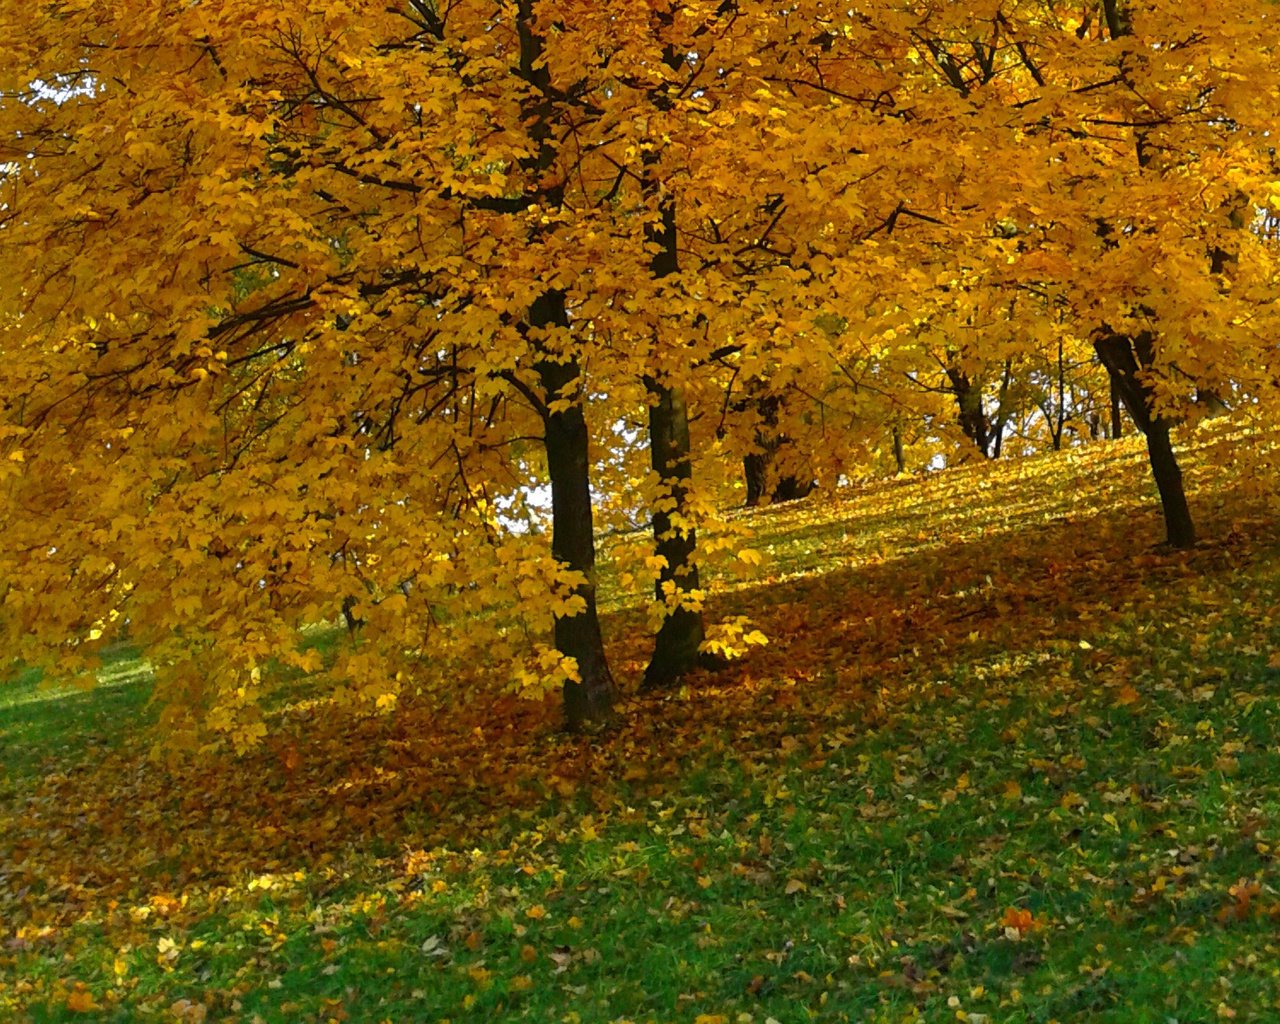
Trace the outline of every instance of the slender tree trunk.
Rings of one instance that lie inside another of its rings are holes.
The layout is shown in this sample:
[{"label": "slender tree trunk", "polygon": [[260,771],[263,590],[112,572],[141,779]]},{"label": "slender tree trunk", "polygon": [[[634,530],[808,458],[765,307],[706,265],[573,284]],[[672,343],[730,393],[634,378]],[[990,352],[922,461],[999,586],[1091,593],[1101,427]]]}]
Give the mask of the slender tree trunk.
[{"label": "slender tree trunk", "polygon": [[1146,436],[1150,464],[1160,494],[1167,535],[1167,543],[1173,548],[1189,548],[1195,545],[1195,529],[1185,494],[1182,477],[1172,445],[1169,421],[1151,412],[1151,388],[1138,377],[1141,372],[1152,364],[1152,338],[1148,333],[1132,337],[1107,333],[1095,339],[1095,350],[1110,375],[1114,393],[1118,393],[1135,424]]},{"label": "slender tree trunk", "polygon": [[364,620],[356,615],[354,610],[358,605],[358,599],[351,594],[343,598],[341,609],[349,634],[354,635],[360,627],[364,626]]},{"label": "slender tree trunk", "polygon": [[743,457],[743,471],[746,490],[745,507],[757,507],[764,498],[767,472],[767,456],[762,453],[751,453]]},{"label": "slender tree trunk", "polygon": [[[572,402],[564,411],[544,414],[545,444],[552,496],[552,555],[560,563],[584,577],[572,592],[585,601],[585,608],[574,615],[555,618],[554,635],[556,650],[576,661],[580,682],[566,681],[562,692],[566,725],[573,731],[610,721],[617,690],[605,656],[596,602],[594,529],[589,477],[589,436],[579,392],[580,369],[576,358],[544,358],[534,366],[548,402],[568,398]],[[530,307],[529,323],[532,328],[569,327],[563,292],[552,290],[541,295]]]},{"label": "slender tree trunk", "polygon": [[[1149,368],[1152,362],[1152,337],[1144,333],[1131,339],[1122,335],[1107,334],[1095,341],[1095,348],[1110,374],[1112,385],[1113,424],[1115,436],[1119,436],[1119,422],[1117,392],[1135,423],[1146,435],[1149,459],[1161,498],[1169,546],[1176,548],[1189,548],[1195,545],[1195,532],[1183,485],[1182,475],[1173,449],[1168,420],[1150,413],[1151,389],[1138,380],[1138,370]],[[1128,6],[1123,0],[1103,0],[1103,7],[1112,40],[1129,35],[1131,30]],[[1146,162],[1139,150],[1139,165],[1144,166]]]},{"label": "slender tree trunk", "polygon": [[1001,458],[1004,435],[1008,420],[1010,416],[1007,406],[1008,393],[1012,379],[1012,359],[1006,359],[1003,370],[999,392],[995,423],[992,432],[992,458],[997,459]]},{"label": "slender tree trunk", "polygon": [[1153,422],[1146,434],[1149,459],[1160,496],[1165,520],[1168,544],[1173,548],[1184,549],[1193,547],[1196,541],[1194,525],[1185,495],[1182,476],[1172,445],[1170,428],[1166,420],[1161,419]]},{"label": "slender tree trunk", "polygon": [[1057,369],[1058,401],[1056,415],[1056,422],[1053,432],[1053,447],[1056,452],[1061,450],[1066,418],[1066,387],[1063,337],[1058,336]]},{"label": "slender tree trunk", "polygon": [[977,386],[960,370],[949,367],[945,371],[950,382],[952,391],[957,402],[959,423],[965,436],[971,440],[985,458],[992,458],[993,431],[991,422],[983,405],[981,388]]},{"label": "slender tree trunk", "polygon": [[893,451],[897,473],[901,475],[905,474],[906,468],[904,445],[901,426],[899,422],[895,422],[892,427],[892,437]]},{"label": "slender tree trunk", "polygon": [[[695,559],[697,540],[690,514],[689,499],[692,482],[692,457],[687,405],[682,391],[652,374],[643,378],[649,398],[648,420],[651,463],[663,485],[662,500],[652,513],[651,521],[656,553],[666,559],[655,585],[655,599],[667,608],[644,676],[643,687],[649,689],[670,685],[700,664],[699,648],[705,637],[703,613],[687,606],[690,594],[699,589],[699,575]],[[649,270],[657,281],[679,272],[678,237],[675,198],[669,193],[661,194],[656,150],[645,156],[645,191],[650,199],[658,199],[659,221],[646,227],[646,239],[655,246]],[[681,65],[685,56],[668,48],[666,61],[673,70]]]},{"label": "slender tree trunk", "polygon": [[1112,440],[1119,439],[1123,433],[1122,402],[1120,392],[1116,385],[1114,377],[1109,377],[1110,389],[1111,431],[1110,436]]},{"label": "slender tree trunk", "polygon": [[[566,680],[563,689],[563,706],[567,728],[575,731],[610,721],[617,690],[605,656],[596,603],[595,550],[590,479],[589,435],[582,402],[580,366],[575,353],[556,351],[540,333],[548,329],[569,330],[569,320],[563,291],[548,289],[530,305],[527,322],[538,358],[534,366],[546,403],[541,409],[552,500],[552,555],[558,562],[583,576],[572,592],[583,599],[585,607],[575,615],[555,617],[554,638],[557,652],[575,660],[580,681]],[[554,166],[556,145],[550,121],[553,113],[550,72],[535,23],[533,0],[518,0],[515,11],[521,77],[532,86],[534,99],[524,109],[537,150],[521,163],[538,178]],[[553,182],[540,190],[540,199],[554,210],[563,203],[563,184]],[[568,408],[552,413],[551,402],[568,399]]]},{"label": "slender tree trunk", "polygon": [[1131,28],[1129,13],[1125,0],[1102,0],[1104,14],[1108,27],[1110,38],[1114,40],[1130,34]]},{"label": "slender tree trunk", "polygon": [[[662,500],[651,516],[656,553],[666,559],[655,585],[655,599],[669,607],[656,637],[653,653],[644,675],[643,687],[648,689],[670,685],[702,662],[699,649],[705,637],[702,612],[687,607],[682,599],[700,587],[698,570],[694,557],[696,550],[696,532],[687,518],[691,470],[689,423],[683,393],[647,378],[651,399],[649,418],[651,463],[663,483]],[[673,609],[668,602],[673,598],[682,603]]]}]

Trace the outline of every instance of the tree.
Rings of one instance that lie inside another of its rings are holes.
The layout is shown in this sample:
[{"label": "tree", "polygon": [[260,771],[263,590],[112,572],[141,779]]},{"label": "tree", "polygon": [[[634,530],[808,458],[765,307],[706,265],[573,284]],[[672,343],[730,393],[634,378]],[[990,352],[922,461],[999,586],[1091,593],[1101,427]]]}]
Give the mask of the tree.
[{"label": "tree", "polygon": [[[563,129],[593,89],[590,36],[559,42],[587,47],[560,64],[544,47],[548,20],[528,2],[507,5],[410,3],[374,11],[361,2],[272,11],[229,0],[175,12],[161,3],[5,12],[25,46],[5,83],[5,138],[23,140],[8,174],[12,195],[2,239],[8,253],[34,245],[45,254],[8,284],[8,434],[27,454],[7,559],[12,583],[36,594],[61,585],[88,586],[95,600],[61,606],[37,625],[45,638],[84,635],[93,622],[127,615],[139,639],[170,647],[171,675],[221,731],[249,740],[260,731],[244,681],[335,593],[390,593],[409,577],[414,590],[351,611],[365,621],[360,648],[335,666],[356,692],[384,705],[420,662],[402,652],[435,649],[441,623],[465,620],[499,662],[523,645],[496,611],[518,592],[524,620],[554,619],[555,655],[532,648],[528,685],[562,684],[571,726],[608,718],[613,690],[594,609],[594,559],[582,373],[586,336],[574,321],[599,251],[578,246],[597,213],[569,196],[580,156],[564,146]],[[497,507],[530,482],[510,449],[537,432],[553,492],[552,563],[500,528]],[[42,493],[34,473],[64,465],[69,485],[59,494]],[[228,669],[197,684],[195,666],[215,655]],[[551,65],[579,69],[561,93]],[[57,550],[54,562],[32,562],[29,551]],[[13,622],[35,626],[33,608]],[[343,580],[359,565],[360,586]]]},{"label": "tree", "polygon": [[1197,388],[1225,395],[1244,381],[1250,393],[1262,393],[1250,359],[1272,364],[1274,356],[1243,325],[1267,318],[1269,259],[1238,235],[1227,248],[1243,245],[1259,258],[1245,266],[1210,258],[1229,226],[1237,190],[1254,208],[1266,206],[1271,159],[1267,136],[1276,113],[1274,97],[1242,88],[1240,83],[1275,77],[1276,49],[1250,42],[1277,15],[1265,2],[1234,6],[1228,16],[1189,11],[1172,3],[1103,1],[1067,18],[1049,4],[999,5],[981,12],[958,5],[911,30],[923,59],[969,111],[952,144],[981,160],[985,193],[971,204],[1000,229],[983,246],[989,286],[1049,298],[1075,336],[1093,339],[1122,400],[1141,424],[1150,423],[1148,441],[1166,515],[1169,543],[1186,547],[1194,539],[1168,432]]},{"label": "tree", "polygon": [[[773,4],[716,0],[622,6],[540,0],[257,5],[241,0],[46,3],[5,6],[0,31],[17,42],[0,78],[0,249],[12,271],[0,284],[5,502],[0,518],[7,633],[19,654],[79,658],[117,623],[151,646],[174,702],[170,731],[193,738],[201,722],[243,744],[261,735],[262,665],[272,656],[313,671],[315,658],[292,649],[297,627],[345,609],[362,627],[329,673],[354,703],[389,708],[405,684],[466,665],[491,668],[524,692],[560,689],[571,726],[607,721],[615,692],[597,616],[592,472],[622,457],[614,425],[643,409],[648,427],[661,624],[650,677],[676,678],[703,647],[693,467],[789,439],[804,460],[781,458],[780,475],[837,479],[848,452],[891,424],[933,445],[945,416],[992,455],[1040,388],[1059,340],[1093,344],[1161,466],[1175,465],[1168,430],[1209,393],[1249,415],[1269,415],[1277,385],[1275,244],[1253,222],[1274,211],[1276,97],[1243,84],[1275,77],[1274,7],[1258,0],[1204,12],[1162,1],[1084,6],[1081,17],[1049,2]],[[544,482],[551,486],[552,537],[511,530],[508,511]],[[1191,539],[1174,472],[1157,469],[1174,544]],[[726,408],[753,380],[784,401],[755,415]],[[1062,356],[1046,423],[1060,445],[1068,412]]]}]

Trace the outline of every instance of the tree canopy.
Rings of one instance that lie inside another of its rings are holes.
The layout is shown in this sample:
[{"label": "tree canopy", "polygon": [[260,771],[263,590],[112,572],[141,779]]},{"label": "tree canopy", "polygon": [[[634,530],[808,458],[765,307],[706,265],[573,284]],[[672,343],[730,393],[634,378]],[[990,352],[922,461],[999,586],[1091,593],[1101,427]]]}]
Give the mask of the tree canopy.
[{"label": "tree canopy", "polygon": [[[616,4],[481,0],[377,2],[40,0],[4,7],[0,35],[13,42],[0,77],[0,396],[0,567],[3,639],[25,660],[77,663],[124,630],[149,650],[170,703],[165,728],[179,747],[223,735],[242,747],[259,739],[267,662],[315,672],[322,666],[294,643],[300,628],[345,612],[360,636],[324,673],[352,704],[389,710],[403,686],[475,671],[528,695],[562,688],[571,725],[607,721],[615,691],[596,614],[596,533],[645,509],[654,533],[633,585],[652,590],[658,638],[650,674],[659,684],[760,637],[741,621],[703,627],[701,566],[732,534],[704,543],[720,509],[741,501],[741,460],[756,458],[761,495],[791,493],[968,454],[991,457],[1100,438],[1114,400],[1147,436],[1173,545],[1194,542],[1169,430],[1221,408],[1266,422],[1280,390],[1275,219],[1280,213],[1278,8],[1264,0],[1198,8],[1165,0],[765,3],[736,0]],[[529,504],[548,485],[549,517]]]}]

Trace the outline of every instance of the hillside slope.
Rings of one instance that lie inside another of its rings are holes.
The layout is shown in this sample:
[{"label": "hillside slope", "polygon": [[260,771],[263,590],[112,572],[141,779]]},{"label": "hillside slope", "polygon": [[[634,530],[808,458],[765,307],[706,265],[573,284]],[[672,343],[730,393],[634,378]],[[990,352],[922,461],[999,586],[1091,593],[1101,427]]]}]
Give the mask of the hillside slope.
[{"label": "hillside slope", "polygon": [[[666,697],[628,699],[618,732],[587,741],[557,734],[554,708],[479,695],[424,695],[385,719],[337,720],[313,697],[279,709],[274,737],[256,755],[166,769],[147,760],[145,682],[129,680],[81,695],[16,683],[0,701],[0,1006],[20,1019],[606,1021],[760,1024],[799,1021],[1272,1021],[1280,1012],[1276,850],[1280,842],[1280,533],[1268,494],[1234,457],[1255,440],[1219,426],[1193,437],[1186,470],[1203,543],[1186,555],[1159,550],[1160,524],[1138,441],[891,482],[751,514],[766,561],[757,580],[724,585],[713,601],[714,616],[746,615],[771,638],[769,646]],[[610,619],[615,665],[635,679],[647,653],[639,609],[622,609]]]}]

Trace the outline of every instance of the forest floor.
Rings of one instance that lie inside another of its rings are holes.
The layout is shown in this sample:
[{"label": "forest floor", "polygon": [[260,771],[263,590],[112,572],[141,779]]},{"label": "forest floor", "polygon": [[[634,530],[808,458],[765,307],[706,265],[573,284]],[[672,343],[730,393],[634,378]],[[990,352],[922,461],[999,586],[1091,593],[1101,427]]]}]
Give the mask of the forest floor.
[{"label": "forest floor", "polygon": [[[1135,1022],[1280,1020],[1280,534],[1274,507],[1233,456],[1253,440],[1217,427],[1184,438],[1186,474],[1203,543],[1189,553],[1166,552],[1139,440],[893,481],[753,513],[763,565],[755,582],[727,585],[711,598],[711,617],[747,614],[771,644],[666,696],[625,699],[617,732],[587,740],[559,734],[557,707],[476,694],[406,700],[394,715],[360,720],[327,715],[323,702],[300,700],[276,711],[272,738],[251,757],[206,758],[175,771],[148,760],[148,673],[124,651],[86,693],[17,678],[0,690],[0,1017],[22,1020],[680,1022],[684,1024],[789,1024],[806,1021]],[[622,609],[605,621],[619,678],[638,679],[647,650],[640,610]]]}]

